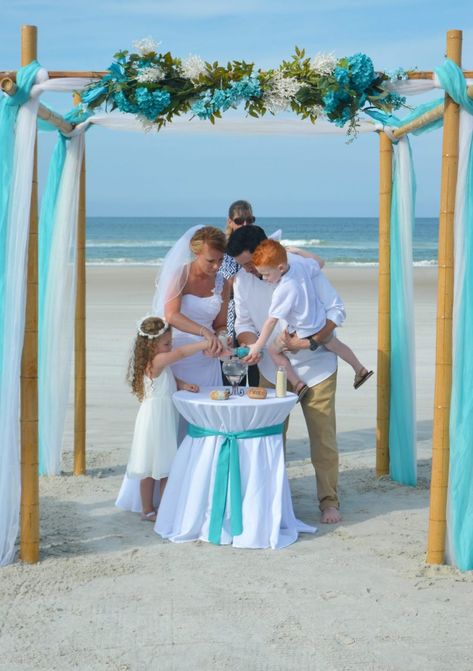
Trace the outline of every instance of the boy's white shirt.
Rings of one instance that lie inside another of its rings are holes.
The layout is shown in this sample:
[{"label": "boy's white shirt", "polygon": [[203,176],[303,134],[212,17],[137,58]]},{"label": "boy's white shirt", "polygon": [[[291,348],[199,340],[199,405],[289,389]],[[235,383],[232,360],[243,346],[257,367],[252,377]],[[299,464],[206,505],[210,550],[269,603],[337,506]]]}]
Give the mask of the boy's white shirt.
[{"label": "boy's white shirt", "polygon": [[290,332],[296,332],[299,338],[305,338],[319,332],[325,325],[326,319],[324,307],[315,289],[316,276],[321,272],[319,264],[314,259],[304,258],[302,263],[291,263],[287,271],[275,286],[269,311],[269,316],[278,319],[284,319],[288,325]]},{"label": "boy's white shirt", "polygon": [[[258,335],[267,318],[275,285],[269,284],[241,268],[235,277],[234,288],[235,311],[236,311],[235,329],[237,336],[244,332],[250,332]],[[318,384],[329,377],[337,370],[337,356],[323,347],[319,347],[315,352],[308,350],[300,350],[297,354],[286,353],[300,378],[310,386]],[[340,326],[346,318],[343,302],[323,273],[319,272],[314,281],[316,292],[325,309],[325,317]],[[275,382],[275,367],[268,353],[265,352],[258,366],[263,376],[271,382]],[[282,330],[286,327],[286,323],[281,319],[276,326],[267,344]],[[289,252],[288,259],[290,264],[303,263],[302,258]]]}]

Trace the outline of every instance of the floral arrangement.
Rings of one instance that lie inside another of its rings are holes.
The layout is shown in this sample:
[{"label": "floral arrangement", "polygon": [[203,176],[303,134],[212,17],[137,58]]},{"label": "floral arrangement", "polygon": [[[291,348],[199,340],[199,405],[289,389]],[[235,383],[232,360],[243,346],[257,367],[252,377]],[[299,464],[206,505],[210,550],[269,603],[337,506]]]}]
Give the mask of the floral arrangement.
[{"label": "floral arrangement", "polygon": [[[300,118],[314,122],[322,116],[341,127],[347,125],[349,135],[355,135],[360,111],[376,108],[389,113],[405,104],[405,98],[383,89],[383,82],[389,79],[389,74],[375,72],[371,58],[361,53],[339,59],[332,54],[319,53],[313,58],[307,57],[304,50],[296,48],[291,60],[282,62],[278,69],[256,70],[253,64],[235,60],[224,67],[217,62],[207,63],[195,55],[183,60],[158,51],[159,45],[149,37],[134,43],[135,52],[121,51],[116,54],[107,74],[99,81],[88,86],[82,93],[82,102],[89,111],[101,106],[137,115],[142,121],[145,128],[158,130],[176,116],[186,113],[214,122],[224,111],[242,104],[249,115],[256,117],[292,109]],[[394,77],[398,79],[406,76],[402,70],[397,70]]]}]

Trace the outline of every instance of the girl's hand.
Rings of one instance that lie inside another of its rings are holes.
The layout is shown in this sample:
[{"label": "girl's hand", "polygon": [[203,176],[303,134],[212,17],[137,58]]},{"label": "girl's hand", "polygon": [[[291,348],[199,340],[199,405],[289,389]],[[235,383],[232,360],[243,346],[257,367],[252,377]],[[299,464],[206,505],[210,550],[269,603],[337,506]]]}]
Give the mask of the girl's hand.
[{"label": "girl's hand", "polygon": [[222,345],[216,334],[211,332],[209,329],[203,328],[201,331],[201,335],[204,337],[208,344],[208,346],[204,352],[208,355],[214,357],[219,355],[223,349]]},{"label": "girl's hand", "polygon": [[199,386],[195,384],[187,383],[183,381],[178,381],[177,386],[179,390],[183,390],[191,392],[196,393],[199,391]]}]

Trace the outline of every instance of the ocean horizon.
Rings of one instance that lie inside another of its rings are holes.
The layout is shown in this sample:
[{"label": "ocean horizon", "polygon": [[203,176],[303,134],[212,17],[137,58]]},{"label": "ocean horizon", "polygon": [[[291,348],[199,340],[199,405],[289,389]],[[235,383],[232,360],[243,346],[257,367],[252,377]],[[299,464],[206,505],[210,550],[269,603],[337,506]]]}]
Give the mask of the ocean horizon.
[{"label": "ocean horizon", "polygon": [[[160,266],[166,254],[179,237],[189,228],[198,224],[209,225],[224,229],[226,221],[224,217],[87,217],[86,259],[88,265],[147,265]],[[374,217],[357,218],[339,217],[258,217],[255,223],[263,228],[268,235],[280,229],[282,233],[281,240],[283,244],[296,246],[318,253],[329,265],[344,266],[378,266],[378,219]],[[437,264],[438,232],[438,218],[417,218],[413,239],[413,258],[415,266],[432,266]]]}]

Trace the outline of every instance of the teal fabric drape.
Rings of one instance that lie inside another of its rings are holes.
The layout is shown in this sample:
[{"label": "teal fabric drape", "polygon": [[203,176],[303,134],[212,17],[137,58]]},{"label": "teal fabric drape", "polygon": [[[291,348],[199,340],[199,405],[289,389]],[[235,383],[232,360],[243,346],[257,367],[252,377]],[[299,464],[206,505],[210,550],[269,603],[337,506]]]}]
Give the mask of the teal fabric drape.
[{"label": "teal fabric drape", "polygon": [[473,351],[473,139],[473,101],[467,95],[466,84],[462,71],[454,62],[447,60],[444,65],[436,70],[439,79],[445,90],[462,108],[460,120],[461,134],[458,181],[455,208],[455,289],[454,300],[452,388],[450,418],[450,454],[447,525],[451,558],[454,564],[462,570],[473,570]]},{"label": "teal fabric drape", "polygon": [[16,81],[18,87],[14,96],[0,95],[0,379],[2,375],[2,366],[3,336],[5,325],[4,311],[5,299],[6,271],[7,267],[5,255],[9,206],[13,166],[14,144],[14,129],[19,108],[28,100],[30,90],[34,83],[36,74],[40,67],[38,61],[34,61],[18,71]]},{"label": "teal fabric drape", "polygon": [[[48,317],[46,313],[46,298],[48,287],[48,282],[62,282],[62,277],[52,277],[51,268],[55,261],[52,257],[52,243],[56,218],[56,206],[66,155],[66,146],[67,140],[59,133],[58,139],[50,161],[48,176],[46,185],[42,200],[39,228],[39,253],[38,272],[39,276],[38,317],[39,340],[38,353],[38,389],[39,411],[39,474],[55,475],[56,468],[50,464],[56,461],[50,452],[56,448],[51,439],[50,430],[49,410],[52,401],[47,392],[47,382],[50,366],[55,362],[49,361],[47,344],[48,330]],[[56,324],[54,328],[66,328],[64,324]],[[60,394],[62,390],[56,390],[56,395]]]},{"label": "teal fabric drape", "polygon": [[406,485],[416,485],[415,356],[412,242],[415,219],[414,209],[415,195],[415,178],[410,145],[407,137],[400,140],[394,147],[394,157],[392,187],[390,257],[391,324],[390,399],[389,439],[390,473],[391,479]]},{"label": "teal fabric drape", "polygon": [[19,404],[19,385],[24,328],[27,249],[31,195],[31,181],[34,152],[36,101],[30,101],[30,92],[40,66],[35,61],[17,72],[17,90],[14,96],[0,95],[0,565],[6,565],[13,561],[19,524],[20,493]]},{"label": "teal fabric drape", "polygon": [[230,498],[231,532],[233,536],[239,535],[243,532],[242,517],[241,484],[238,447],[238,440],[256,438],[281,434],[284,429],[284,424],[280,424],[246,431],[225,433],[189,424],[188,429],[188,435],[194,438],[203,438],[211,436],[224,436],[220,449],[216,468],[209,532],[209,541],[215,544],[220,544],[221,535],[227,500],[228,487],[230,486]]}]

